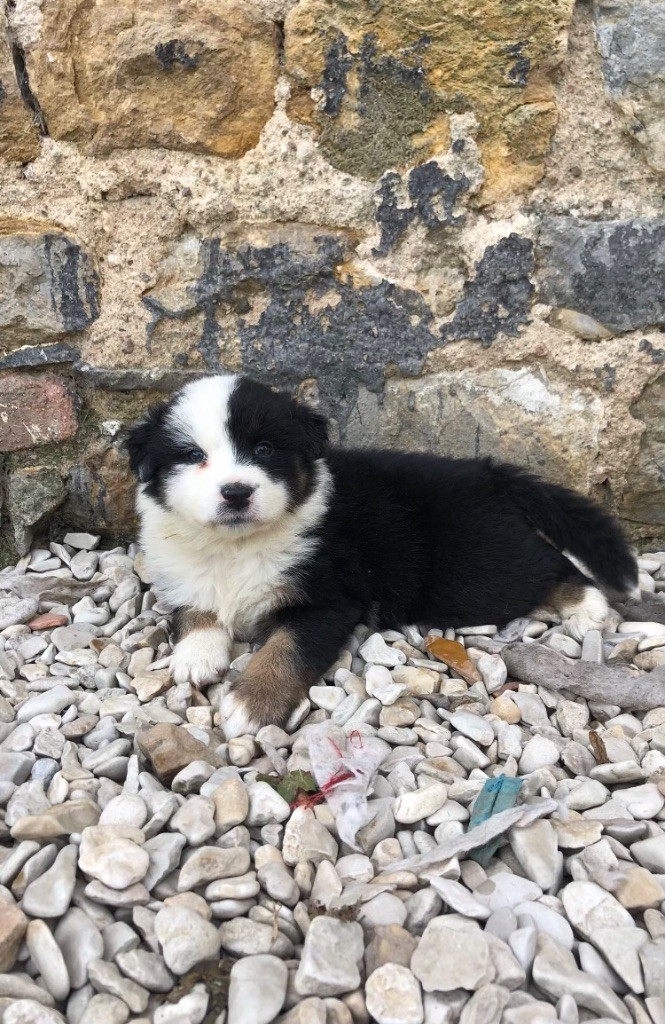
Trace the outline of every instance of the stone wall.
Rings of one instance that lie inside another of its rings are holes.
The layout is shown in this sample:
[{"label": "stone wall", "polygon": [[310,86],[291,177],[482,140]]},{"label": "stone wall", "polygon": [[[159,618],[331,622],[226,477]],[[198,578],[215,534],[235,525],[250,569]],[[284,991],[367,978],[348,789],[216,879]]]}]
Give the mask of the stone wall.
[{"label": "stone wall", "polygon": [[146,405],[194,373],[241,369],[306,396],[332,416],[335,435],[343,441],[504,456],[592,494],[622,515],[637,539],[665,541],[665,84],[665,4],[660,0],[512,0],[150,0],[7,0],[0,28],[0,450],[2,454],[2,549],[6,557],[62,522],[119,536],[133,531],[132,490],[122,450],[123,429]]}]

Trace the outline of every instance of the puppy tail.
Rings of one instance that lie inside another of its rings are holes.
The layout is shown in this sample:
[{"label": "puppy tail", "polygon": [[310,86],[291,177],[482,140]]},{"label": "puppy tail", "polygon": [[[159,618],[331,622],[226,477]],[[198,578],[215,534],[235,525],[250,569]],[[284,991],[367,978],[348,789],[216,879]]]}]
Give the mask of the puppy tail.
[{"label": "puppy tail", "polygon": [[638,575],[636,558],[617,520],[586,498],[564,487],[545,482],[516,467],[495,464],[495,471],[499,474],[503,488],[508,492],[529,523],[543,535],[553,546],[573,560],[585,575],[589,575],[606,591],[624,596],[636,596]]}]

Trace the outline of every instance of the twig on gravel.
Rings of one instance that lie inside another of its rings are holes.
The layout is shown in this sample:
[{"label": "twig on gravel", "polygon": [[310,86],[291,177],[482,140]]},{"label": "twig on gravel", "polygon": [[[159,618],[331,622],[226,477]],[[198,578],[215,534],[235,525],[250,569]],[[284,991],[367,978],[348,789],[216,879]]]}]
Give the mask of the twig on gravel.
[{"label": "twig on gravel", "polygon": [[81,581],[70,578],[62,578],[51,575],[38,575],[0,574],[0,591],[11,591],[21,598],[30,597],[36,597],[42,601],[56,601],[71,604],[86,596],[93,594],[100,586],[100,578],[88,581]]},{"label": "twig on gravel", "polygon": [[648,710],[665,705],[665,669],[657,669],[647,674],[637,676],[629,674],[621,669],[588,662],[572,661],[549,648],[538,644],[525,645],[519,643],[507,645],[501,653],[510,675],[524,682],[556,690],[567,689],[587,699],[635,710]]}]

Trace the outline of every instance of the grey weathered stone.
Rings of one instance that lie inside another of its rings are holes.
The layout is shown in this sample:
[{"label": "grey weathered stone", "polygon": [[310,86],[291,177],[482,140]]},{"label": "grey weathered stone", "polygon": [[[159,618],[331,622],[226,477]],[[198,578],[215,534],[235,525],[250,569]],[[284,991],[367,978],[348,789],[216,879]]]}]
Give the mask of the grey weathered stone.
[{"label": "grey weathered stone", "polygon": [[665,49],[665,8],[660,0],[595,0],[594,16],[597,39],[607,88],[623,117],[625,128],[638,143],[644,147],[647,161],[656,170],[665,171],[665,91],[663,87],[663,69]]},{"label": "grey weathered stone", "polygon": [[436,372],[416,380],[390,379],[386,381],[382,402],[368,390],[361,389],[357,404],[346,426],[344,439],[350,444],[383,446],[406,450],[431,451],[462,458],[490,455],[526,466],[549,477],[582,489],[591,481],[600,428],[601,402],[591,392],[580,388],[565,390],[533,369],[489,369]]},{"label": "grey weathered stone", "polygon": [[40,338],[47,339],[64,333],[83,330],[99,316],[99,277],[93,262],[81,244],[54,225],[32,221],[10,221],[0,228],[0,326],[5,340],[21,343]]},{"label": "grey weathered stone", "polygon": [[570,308],[591,316],[610,329],[617,331],[628,331],[660,324],[665,318],[665,291],[662,284],[665,271],[665,220],[642,218],[612,221],[587,221],[566,217],[545,219],[540,229],[538,251],[540,295],[542,301],[552,305]]},{"label": "grey weathered stone", "polygon": [[7,508],[12,521],[16,546],[21,555],[29,550],[32,539],[32,528],[64,501],[66,491],[61,477],[56,469],[45,466],[29,467],[14,470],[9,476],[7,486]]}]

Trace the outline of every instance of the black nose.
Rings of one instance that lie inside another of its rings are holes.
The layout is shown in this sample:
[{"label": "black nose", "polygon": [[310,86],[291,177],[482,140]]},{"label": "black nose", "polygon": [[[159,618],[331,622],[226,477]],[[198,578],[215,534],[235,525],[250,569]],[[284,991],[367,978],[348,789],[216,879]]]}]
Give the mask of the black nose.
[{"label": "black nose", "polygon": [[247,506],[255,488],[249,485],[238,483],[232,483],[221,487],[221,494],[225,502],[232,508],[236,510],[240,510]]}]

